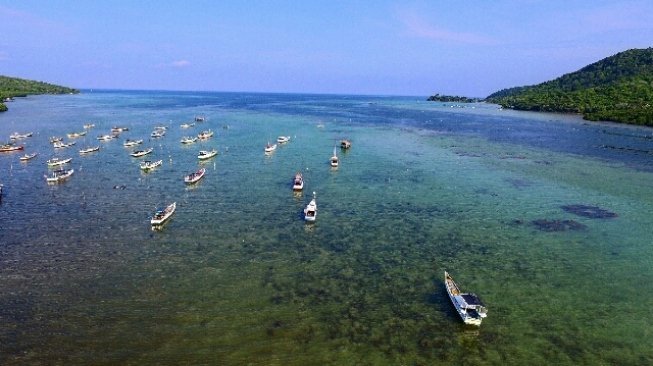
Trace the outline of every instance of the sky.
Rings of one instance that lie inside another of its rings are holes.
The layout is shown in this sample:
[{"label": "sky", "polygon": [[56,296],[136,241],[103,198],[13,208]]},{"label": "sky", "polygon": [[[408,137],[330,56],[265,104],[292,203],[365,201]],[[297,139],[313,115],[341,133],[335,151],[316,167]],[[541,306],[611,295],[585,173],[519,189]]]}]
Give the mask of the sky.
[{"label": "sky", "polygon": [[26,0],[15,1],[0,0],[0,75],[39,80],[82,89],[115,89],[266,92],[425,96],[437,93],[481,98],[503,88],[541,83],[577,69],[627,49],[653,47],[653,1],[558,0],[376,1],[295,1],[273,0],[223,1],[109,0],[102,1]]}]

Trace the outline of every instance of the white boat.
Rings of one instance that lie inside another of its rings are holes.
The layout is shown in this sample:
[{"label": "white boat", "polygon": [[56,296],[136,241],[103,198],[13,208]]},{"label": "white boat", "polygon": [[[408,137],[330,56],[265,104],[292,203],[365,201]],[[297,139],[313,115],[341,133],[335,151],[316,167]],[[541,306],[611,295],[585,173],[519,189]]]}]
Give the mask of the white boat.
[{"label": "white boat", "polygon": [[156,211],[151,219],[151,225],[155,226],[164,224],[176,210],[176,202],[171,203],[173,204],[168,205],[165,209]]},{"label": "white boat", "polygon": [[63,181],[70,177],[74,172],[74,169],[59,169],[51,172],[50,176],[46,176],[46,181],[49,183],[58,183]]},{"label": "white boat", "polygon": [[60,137],[54,136],[49,139],[50,143],[55,144],[53,143],[60,142],[63,140],[63,137]]},{"label": "white boat", "polygon": [[79,150],[79,153],[82,154],[88,154],[94,152],[99,151],[100,147],[101,146],[97,146],[93,147],[89,147]]},{"label": "white boat", "polygon": [[165,136],[166,132],[166,130],[160,129],[156,129],[151,133],[151,137],[154,138],[159,138]]},{"label": "white boat", "polygon": [[450,299],[459,315],[465,324],[480,326],[483,318],[487,317],[487,310],[484,305],[478,297],[478,296],[472,293],[462,293],[460,289],[449,274],[445,270],[444,275],[445,286]]},{"label": "white boat", "polygon": [[214,134],[214,132],[209,129],[210,130],[203,131],[199,133],[197,137],[202,140],[205,140],[211,138]]},{"label": "white boat", "polygon": [[334,146],[333,154],[331,158],[330,159],[330,163],[331,167],[338,167],[339,163],[339,159],[337,155],[336,147]]},{"label": "white boat", "polygon": [[103,141],[109,141],[117,137],[115,135],[105,134],[106,135],[101,135],[97,137],[98,140]]},{"label": "white boat", "polygon": [[202,179],[205,174],[206,170],[205,168],[201,168],[197,171],[189,174],[184,177],[184,182],[187,184],[192,184],[197,182],[201,179]]},{"label": "white boat", "polygon": [[181,142],[183,144],[190,144],[196,142],[198,139],[198,137],[197,137],[192,136],[182,137]]},{"label": "white boat", "polygon": [[341,148],[344,149],[349,149],[351,146],[351,141],[347,139],[343,139],[342,141],[341,139]]},{"label": "white boat", "polygon": [[66,143],[60,142],[55,142],[53,145],[55,149],[60,148],[66,148],[72,146],[76,144],[77,143],[73,141],[71,142]]},{"label": "white boat", "polygon": [[75,138],[85,136],[87,133],[87,131],[83,131],[81,132],[77,132],[69,133],[66,135],[70,138]]},{"label": "white boat", "polygon": [[84,124],[83,127],[85,129],[89,129],[95,127],[95,124],[91,123],[86,123],[88,124]]},{"label": "white boat", "polygon": [[0,152],[10,152],[22,150],[24,149],[24,146],[22,145],[13,145],[13,143],[8,143],[10,144],[6,144],[0,145]]},{"label": "white boat", "polygon": [[73,158],[61,159],[57,157],[55,157],[48,160],[47,159],[47,164],[49,167],[53,167],[58,166],[69,163],[72,159]]},{"label": "white boat", "polygon": [[180,125],[181,128],[186,129],[191,127],[195,125],[195,123],[185,123]]},{"label": "white boat", "polygon": [[314,222],[316,219],[317,208],[316,199],[316,194],[317,193],[313,192],[313,197],[311,201],[309,203],[304,210],[304,217],[305,221],[310,222]]},{"label": "white boat", "polygon": [[19,139],[23,139],[29,137],[30,137],[34,134],[32,132],[21,134],[17,132],[14,133],[10,135],[10,139],[14,140]]},{"label": "white boat", "polygon": [[286,143],[290,140],[290,136],[279,136],[277,139],[277,143],[282,144]]},{"label": "white boat", "polygon": [[205,160],[213,157],[217,155],[218,153],[219,152],[215,149],[214,149],[210,151],[204,150],[199,151],[197,158],[201,160]]},{"label": "white boat", "polygon": [[143,143],[143,141],[142,139],[136,140],[126,139],[124,143],[123,144],[124,147],[131,147],[136,146]]},{"label": "white boat", "polygon": [[266,154],[267,153],[271,153],[275,151],[277,147],[277,144],[272,144],[268,142],[264,150]]},{"label": "white boat", "polygon": [[131,153],[129,154],[133,157],[141,157],[151,153],[153,150],[153,148],[147,148],[149,149],[142,150],[138,150],[134,151]]},{"label": "white boat", "polygon": [[31,154],[27,154],[25,155],[20,157],[19,160],[22,161],[27,161],[37,156],[38,154],[39,153],[35,152]]},{"label": "white boat", "polygon": [[162,160],[155,161],[151,161],[147,160],[140,163],[140,169],[146,171],[148,171],[156,168],[161,165],[162,165]]},{"label": "white boat", "polygon": [[299,191],[303,189],[304,183],[302,174],[299,172],[297,172],[293,180],[293,190],[295,191]]},{"label": "white boat", "polygon": [[126,127],[120,127],[114,126],[113,128],[112,126],[111,132],[115,134],[118,134],[122,132],[127,131],[130,129]]},{"label": "white boat", "polygon": [[199,116],[195,116],[194,120],[197,122],[203,122],[205,121],[205,117],[201,115],[197,115]]}]

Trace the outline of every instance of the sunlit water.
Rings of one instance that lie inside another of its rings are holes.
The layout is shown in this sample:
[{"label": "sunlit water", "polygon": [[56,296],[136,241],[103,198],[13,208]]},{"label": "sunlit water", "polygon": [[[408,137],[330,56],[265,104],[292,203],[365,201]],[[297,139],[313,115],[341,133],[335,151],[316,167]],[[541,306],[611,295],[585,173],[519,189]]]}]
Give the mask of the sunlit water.
[{"label": "sunlit water", "polygon": [[[34,132],[34,136],[23,141],[27,152],[39,152],[39,156],[24,164],[17,159],[24,153],[0,153],[0,181],[5,187],[0,209],[0,364],[252,364],[256,365],[537,364],[605,364],[636,365],[653,363],[653,228],[653,129],[585,122],[576,117],[497,110],[496,106],[480,104],[457,108],[416,98],[156,92],[86,92],[80,95],[28,97],[9,104],[10,112],[0,114],[0,139],[6,140],[12,132]],[[465,290],[477,292],[490,310],[479,329],[464,327],[450,303],[441,281],[447,269]],[[122,144],[126,138],[146,140],[139,148],[155,147],[148,159],[163,159],[163,166],[145,175]],[[53,156],[71,157],[75,174],[65,183],[48,186],[46,160]],[[72,148],[53,150],[48,137],[81,131],[89,121],[97,125]],[[154,210],[176,200],[178,210],[161,231],[152,231],[148,222]],[[618,214],[612,218],[590,218],[564,211],[562,206],[577,204],[593,206]],[[315,190],[318,198],[317,223],[305,224],[300,214]],[[209,128],[217,133],[212,139],[184,147],[179,139]],[[339,150],[340,167],[332,170],[327,161],[342,137],[354,143],[349,151]],[[183,177],[201,166],[208,168],[205,178],[192,188],[183,184]],[[263,146],[280,135],[290,135],[292,140],[267,157]],[[130,127],[117,139],[101,143],[94,138],[114,126]],[[296,171],[303,172],[306,182],[303,193],[293,194],[290,184]],[[219,149],[219,156],[201,164],[196,157],[200,149]],[[179,127],[201,113],[208,120],[187,130]],[[80,157],[78,150],[86,145],[101,145],[100,152]],[[149,139],[154,126],[168,126],[166,137]],[[534,222],[560,224],[541,227]]]}]

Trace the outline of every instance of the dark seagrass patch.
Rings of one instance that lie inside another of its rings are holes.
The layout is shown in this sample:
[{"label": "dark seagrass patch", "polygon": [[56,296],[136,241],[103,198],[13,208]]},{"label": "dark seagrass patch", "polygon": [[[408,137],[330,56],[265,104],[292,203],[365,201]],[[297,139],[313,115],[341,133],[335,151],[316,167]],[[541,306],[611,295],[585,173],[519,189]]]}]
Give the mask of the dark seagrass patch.
[{"label": "dark seagrass patch", "polygon": [[619,216],[615,213],[601,208],[596,206],[592,206],[579,204],[572,205],[565,205],[560,207],[567,212],[572,213],[579,216],[596,219],[607,218],[613,218]]}]

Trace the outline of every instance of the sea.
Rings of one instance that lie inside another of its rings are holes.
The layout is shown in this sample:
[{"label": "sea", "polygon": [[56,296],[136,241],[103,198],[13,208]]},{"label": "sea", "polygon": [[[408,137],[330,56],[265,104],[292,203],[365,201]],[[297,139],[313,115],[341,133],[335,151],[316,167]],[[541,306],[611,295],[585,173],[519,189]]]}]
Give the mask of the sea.
[{"label": "sea", "polygon": [[[496,105],[428,102],[421,97],[149,91],[85,90],[81,94],[31,96],[8,103],[9,111],[0,115],[0,142],[15,132],[34,134],[18,142],[26,147],[22,152],[0,153],[0,181],[4,186],[0,208],[0,365],[653,365],[653,128],[584,121],[579,116],[503,110]],[[478,294],[489,312],[480,327],[464,325],[450,302],[442,281],[447,270],[464,291]],[[47,159],[71,157],[74,173],[65,183],[46,184]],[[153,231],[149,221],[155,211],[175,201],[178,210],[161,229]],[[154,148],[153,154],[134,159],[123,143],[127,139],[144,139],[137,149]],[[301,213],[315,193],[318,209],[315,223],[305,222]],[[183,146],[180,138],[211,129],[214,138]],[[184,185],[184,175],[206,167],[206,176],[194,186]],[[266,156],[263,148],[281,135],[291,139]],[[160,160],[164,164],[147,174],[138,167],[142,160]],[[110,141],[96,140],[116,126],[129,128]],[[55,150],[49,141],[55,135],[77,144]],[[306,181],[302,192],[292,191],[292,180],[299,171]],[[219,155],[207,161],[197,160],[199,150],[218,149]],[[66,138],[67,133],[82,132],[88,123],[96,125],[80,138]],[[166,127],[164,138],[150,138],[155,127]],[[80,148],[100,145],[97,153],[79,155]],[[337,169],[328,164],[334,149],[341,160]],[[39,155],[24,163],[18,157],[34,151]],[[340,149],[342,139],[351,140],[351,149]]]}]

